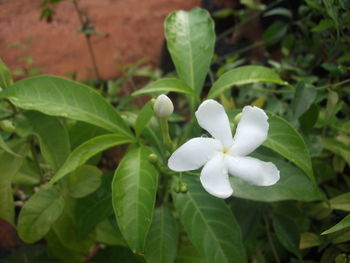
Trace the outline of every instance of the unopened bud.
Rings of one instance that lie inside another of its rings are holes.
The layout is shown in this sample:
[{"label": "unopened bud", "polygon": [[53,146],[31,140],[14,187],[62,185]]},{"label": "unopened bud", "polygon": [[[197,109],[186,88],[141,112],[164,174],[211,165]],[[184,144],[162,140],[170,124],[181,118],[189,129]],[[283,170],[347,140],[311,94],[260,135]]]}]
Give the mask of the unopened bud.
[{"label": "unopened bud", "polygon": [[154,164],[158,162],[158,156],[156,154],[152,153],[150,154],[149,154],[148,158],[149,162],[153,163]]},{"label": "unopened bud", "polygon": [[154,111],[156,115],[157,116],[161,118],[166,118],[170,116],[173,112],[174,108],[172,101],[166,95],[162,94],[163,95],[158,96],[154,104]]},{"label": "unopened bud", "polygon": [[187,184],[182,182],[180,186],[180,192],[182,193],[186,193],[188,191],[188,187]]},{"label": "unopened bud", "polygon": [[0,122],[0,128],[7,132],[12,132],[16,129],[15,128],[12,122],[8,120],[3,120],[1,121]]}]

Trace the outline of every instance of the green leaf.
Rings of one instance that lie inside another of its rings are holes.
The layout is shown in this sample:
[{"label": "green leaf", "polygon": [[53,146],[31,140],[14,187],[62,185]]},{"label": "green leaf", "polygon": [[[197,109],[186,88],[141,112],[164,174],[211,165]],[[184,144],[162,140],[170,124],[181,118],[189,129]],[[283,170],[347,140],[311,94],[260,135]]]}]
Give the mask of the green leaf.
[{"label": "green leaf", "polygon": [[136,96],[144,94],[156,94],[172,92],[186,94],[198,99],[198,97],[194,91],[183,81],[175,78],[164,78],[151,83],[147,85],[147,86],[132,93],[132,96]]},{"label": "green leaf", "polygon": [[312,28],[311,31],[312,32],[319,32],[334,28],[335,26],[335,22],[334,24],[333,20],[329,19],[322,19],[319,23],[319,24]]},{"label": "green leaf", "polygon": [[76,215],[78,234],[79,239],[85,239],[98,224],[113,214],[113,212],[111,186],[113,175],[112,173],[108,174],[104,174],[102,177],[102,182],[98,190],[91,194],[83,198],[77,200],[76,209]]},{"label": "green leaf", "polygon": [[12,150],[7,144],[2,137],[0,133],[0,148],[10,154],[17,157],[21,157],[19,155],[12,151]]},{"label": "green leaf", "polygon": [[120,230],[131,249],[135,252],[143,252],[146,239],[152,220],[158,181],[158,172],[150,162],[149,164],[148,157],[151,152],[147,147],[142,146],[131,148],[120,163],[115,173],[112,185],[112,200],[115,213]]},{"label": "green leaf", "polygon": [[0,88],[6,89],[11,86],[13,82],[12,77],[11,71],[8,68],[2,60],[0,58]]},{"label": "green leaf", "polygon": [[273,218],[273,226],[278,239],[285,248],[289,251],[298,256],[300,255],[299,246],[300,240],[300,236],[299,232],[298,227],[295,222],[290,218],[286,216],[282,215],[274,215]]},{"label": "green leaf", "polygon": [[145,258],[147,262],[152,263],[173,263],[176,256],[178,239],[178,234],[177,223],[170,210],[163,206],[164,207],[157,208],[154,213],[152,224],[147,237],[145,251]]},{"label": "green leaf", "polygon": [[21,211],[19,215],[18,224],[18,233],[22,240],[29,243],[33,243],[38,241],[46,235],[50,229],[52,225],[58,218],[61,214],[63,210],[64,206],[64,200],[56,188],[52,186],[47,186],[36,193],[26,202]]},{"label": "green leaf", "polygon": [[214,83],[208,94],[207,98],[215,98],[219,96],[223,91],[232,87],[232,86],[236,86],[248,84],[259,83],[272,83],[282,85],[288,84],[282,80],[274,70],[261,66],[249,65],[251,66],[245,66],[239,67],[227,72],[220,76],[218,80]]},{"label": "green leaf", "polygon": [[345,217],[339,222],[335,225],[327,230],[321,233],[321,235],[329,234],[334,232],[342,230],[346,228],[350,227],[350,214]]},{"label": "green leaf", "polygon": [[268,137],[263,145],[273,150],[292,162],[304,171],[307,176],[309,177],[312,182],[315,182],[315,177],[314,177],[310,158],[306,144],[301,136],[287,121],[282,118],[275,115],[269,114],[269,128]]},{"label": "green leaf", "polygon": [[167,46],[175,66],[177,73],[181,80],[185,81],[195,92],[199,96],[201,92],[214,52],[215,36],[214,23],[209,14],[205,9],[195,8],[190,11],[176,11],[169,14],[164,23],[165,29],[165,35],[167,42]]},{"label": "green leaf", "polygon": [[300,249],[306,249],[308,248],[320,246],[322,244],[322,240],[319,235],[316,234],[311,232],[304,232],[306,233],[302,233],[300,237],[300,246],[299,244]]},{"label": "green leaf", "polygon": [[329,200],[329,203],[332,209],[334,209],[346,211],[350,212],[350,192],[346,193],[345,193],[338,196]]},{"label": "green leaf", "polygon": [[350,165],[350,147],[335,139],[331,138],[320,138],[322,139],[322,143],[324,147],[324,148],[328,150],[336,155],[340,156],[345,160],[348,165]]},{"label": "green leaf", "polygon": [[56,171],[64,162],[68,156],[70,152],[70,143],[68,133],[65,128],[62,124],[57,118],[52,116],[48,116],[39,112],[31,111],[27,111],[24,115],[29,123],[32,130],[31,132],[39,138],[40,148],[43,156],[52,169]]},{"label": "green leaf", "polygon": [[280,180],[274,185],[266,187],[267,186],[255,186],[245,182],[233,176],[230,176],[230,181],[234,190],[234,196],[246,199],[268,202],[287,200],[295,200],[307,202],[326,199],[324,195],[315,184],[311,183],[310,181],[301,170],[284,161],[274,158],[269,158],[258,155],[253,156],[264,161],[269,161],[275,164],[280,171]]},{"label": "green leaf", "polygon": [[268,46],[276,44],[283,39],[288,31],[288,24],[280,21],[282,20],[277,20],[277,21],[273,23],[266,29],[265,30],[263,34],[263,40],[265,45]]},{"label": "green leaf", "polygon": [[126,246],[125,240],[124,239],[121,234],[119,229],[118,228],[113,226],[110,220],[106,219],[105,220],[99,223],[96,228],[96,240],[97,242],[106,244],[112,246],[118,246],[116,245],[122,246]]},{"label": "green leaf", "polygon": [[188,186],[188,191],[185,193],[173,193],[174,204],[186,232],[194,245],[204,258],[206,262],[217,263],[240,263],[245,262],[243,243],[241,236],[241,231],[237,222],[230,210],[223,200],[214,197],[205,192],[197,178],[186,174],[183,179]]},{"label": "green leaf", "polygon": [[180,249],[175,262],[178,263],[205,263],[202,257],[195,248],[191,246],[187,246]]},{"label": "green leaf", "polygon": [[69,175],[68,180],[68,188],[70,196],[74,197],[75,198],[80,198],[85,196],[97,190],[99,187],[101,183],[101,177],[102,173],[97,167],[89,165],[83,165],[76,169],[73,173]]},{"label": "green leaf", "polygon": [[90,235],[81,240],[78,235],[77,220],[75,213],[76,199],[70,198],[69,196],[65,196],[65,205],[63,211],[59,217],[52,226],[51,230],[46,237],[46,239],[48,242],[49,254],[61,259],[63,262],[82,263],[84,262],[84,259],[91,249],[94,243],[94,235]]},{"label": "green leaf", "polygon": [[306,112],[310,107],[314,101],[316,97],[317,93],[317,91],[315,87],[310,85],[306,85],[306,84],[302,82],[298,84],[296,88],[296,92],[293,100],[291,106],[293,114],[293,119],[296,120]]},{"label": "green leaf", "polygon": [[136,136],[140,136],[145,127],[151,119],[154,114],[151,101],[150,101],[146,103],[139,113],[136,120],[135,126],[135,130]]},{"label": "green leaf", "polygon": [[[15,156],[6,152],[1,152],[0,155],[0,204],[1,202],[0,209],[0,218],[4,219],[10,223],[14,224],[15,211],[14,206],[13,194],[12,185],[12,181],[14,177],[17,173],[21,167],[24,161],[24,157],[20,156]],[[14,148],[21,154],[25,155],[28,149],[28,145],[21,142],[17,142]]]},{"label": "green leaf", "polygon": [[66,161],[63,165],[57,172],[51,180],[50,183],[54,183],[63,178],[64,176],[73,171],[79,166],[83,164],[90,158],[96,154],[105,150],[111,147],[117,146],[123,144],[133,142],[129,138],[122,135],[114,134],[103,135],[99,136],[87,141],[76,148],[68,157]]},{"label": "green leaf", "polygon": [[8,89],[2,92],[0,96],[4,98],[8,98],[13,104],[20,108],[39,111],[48,115],[61,116],[86,122],[100,127],[112,132],[120,133],[127,137],[132,138],[130,130],[116,111],[101,95],[91,88],[80,83],[74,82],[63,78],[51,76],[39,76],[37,77],[27,78],[17,82]]}]

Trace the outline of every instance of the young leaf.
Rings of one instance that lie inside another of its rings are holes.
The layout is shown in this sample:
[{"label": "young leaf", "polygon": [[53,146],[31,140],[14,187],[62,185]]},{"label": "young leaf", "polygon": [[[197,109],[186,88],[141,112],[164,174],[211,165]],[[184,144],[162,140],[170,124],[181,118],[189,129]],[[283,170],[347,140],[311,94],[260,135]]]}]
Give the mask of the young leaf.
[{"label": "young leaf", "polygon": [[11,86],[13,82],[12,77],[11,71],[8,68],[2,60],[0,58],[0,87],[4,89],[6,89]]},{"label": "young leaf", "polygon": [[115,173],[112,185],[112,200],[115,213],[120,230],[131,249],[135,252],[143,252],[146,239],[152,220],[158,181],[158,173],[152,164],[148,162],[148,157],[151,152],[147,147],[142,146],[131,148],[120,163]]},{"label": "young leaf", "polygon": [[129,129],[123,120],[115,110],[101,95],[91,88],[80,83],[74,82],[63,78],[51,76],[39,76],[37,77],[27,78],[17,82],[8,89],[7,89],[0,94],[0,97],[9,99],[15,105],[20,108],[39,111],[48,115],[61,116],[90,123],[105,129],[109,131],[118,133],[130,138],[133,137]]},{"label": "young leaf", "polygon": [[68,180],[68,188],[70,196],[74,198],[80,198],[85,196],[93,192],[98,189],[101,183],[101,177],[102,173],[97,167],[89,165],[83,165],[75,170],[72,174],[69,175]]},{"label": "young leaf", "polygon": [[258,158],[265,161],[270,161],[276,165],[280,171],[280,180],[274,185],[266,187],[264,186],[255,186],[245,182],[233,176],[230,176],[230,181],[234,190],[234,194],[233,195],[238,197],[252,200],[269,202],[287,200],[295,200],[309,202],[319,200],[324,200],[325,198],[324,194],[319,190],[317,186],[310,181],[301,170],[284,161],[274,158],[268,158],[258,155]]},{"label": "young leaf", "polygon": [[151,227],[149,231],[148,236],[146,241],[145,252],[145,258],[147,262],[152,263],[173,263],[177,252],[178,234],[177,223],[171,212],[168,208],[164,207],[160,207],[155,210]]},{"label": "young leaf", "polygon": [[215,37],[214,24],[209,14],[205,9],[195,8],[188,12],[184,11],[176,11],[169,14],[164,23],[165,29],[165,35],[167,42],[167,46],[175,66],[177,73],[181,80],[185,81],[195,92],[199,96],[201,92],[214,52]]},{"label": "young leaf", "polygon": [[219,96],[223,91],[232,87],[232,86],[236,86],[255,83],[272,83],[282,85],[287,84],[276,74],[274,70],[261,66],[249,65],[251,66],[244,66],[236,68],[222,75],[213,85],[209,92],[207,98],[215,98]]},{"label": "young leaf", "polygon": [[33,243],[39,240],[45,236],[48,232],[53,224],[58,218],[61,214],[63,210],[64,206],[64,200],[58,191],[54,186],[47,186],[36,193],[26,202],[21,211],[19,215],[18,224],[18,233],[22,240],[29,243]]},{"label": "young leaf", "polygon": [[188,186],[188,191],[185,193],[173,193],[175,207],[179,215],[181,221],[189,237],[194,245],[204,258],[206,262],[221,263],[240,263],[245,262],[243,243],[241,236],[241,231],[232,213],[223,200],[214,197],[205,192],[198,180],[194,177],[189,175],[184,175],[184,181]]},{"label": "young leaf", "polygon": [[87,141],[79,146],[69,155],[67,159],[63,165],[52,178],[50,182],[52,184],[56,182],[62,178],[69,173],[75,170],[79,166],[85,163],[88,159],[96,154],[105,150],[111,147],[123,144],[133,142],[129,138],[122,135],[114,134],[103,135],[99,136]]},{"label": "young leaf", "polygon": [[306,144],[301,136],[287,121],[282,118],[275,115],[269,115],[269,128],[268,137],[263,145],[273,150],[292,162],[304,171],[311,181],[315,183],[315,179],[312,168],[311,161]]},{"label": "young leaf", "polygon": [[152,106],[151,101],[148,101],[143,107],[139,113],[136,120],[135,126],[135,130],[136,136],[140,136],[145,127],[148,123],[152,117],[154,113]]},{"label": "young leaf", "polygon": [[12,150],[7,144],[2,137],[0,133],[0,148],[10,154],[17,157],[21,157],[19,155],[12,151]]},{"label": "young leaf", "polygon": [[350,227],[350,214],[345,217],[339,222],[335,225],[327,230],[323,232],[322,231],[322,235],[329,234],[334,232],[339,231],[348,227]]},{"label": "young leaf", "polygon": [[132,96],[136,96],[144,94],[156,94],[172,92],[186,94],[198,99],[198,97],[191,87],[187,85],[184,81],[174,78],[164,78],[151,83],[147,85],[147,86],[132,93]]}]

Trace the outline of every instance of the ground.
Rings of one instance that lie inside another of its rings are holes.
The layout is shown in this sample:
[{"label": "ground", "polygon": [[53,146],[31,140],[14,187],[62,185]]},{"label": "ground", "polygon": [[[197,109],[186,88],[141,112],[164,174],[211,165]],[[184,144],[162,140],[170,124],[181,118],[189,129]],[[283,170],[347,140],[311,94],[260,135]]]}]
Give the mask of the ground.
[{"label": "ground", "polygon": [[[83,34],[77,34],[80,24],[72,2],[68,1],[59,4],[55,9],[56,13],[51,23],[39,20],[40,12],[39,5],[42,0],[0,0],[0,57],[12,70],[28,68],[28,61],[23,60],[24,55],[33,59],[33,67],[38,67],[45,73],[64,76],[75,71],[79,80],[95,78],[92,68],[87,46]],[[93,36],[92,41],[101,77],[105,79],[111,79],[117,77],[119,73],[115,65],[126,65],[144,59],[156,66],[159,62],[160,52],[164,41],[163,28],[163,21],[169,12],[180,9],[188,10],[200,4],[200,0],[97,0],[79,0],[80,7],[85,12],[99,32],[107,33],[108,37]]]}]

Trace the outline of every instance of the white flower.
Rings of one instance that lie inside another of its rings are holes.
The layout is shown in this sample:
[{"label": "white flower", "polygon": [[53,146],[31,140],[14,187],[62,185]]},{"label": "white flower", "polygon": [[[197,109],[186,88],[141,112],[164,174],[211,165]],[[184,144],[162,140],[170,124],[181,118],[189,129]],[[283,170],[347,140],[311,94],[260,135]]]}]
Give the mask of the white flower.
[{"label": "white flower", "polygon": [[175,151],[168,160],[168,165],[170,169],[180,172],[185,171],[195,170],[203,166],[200,177],[200,181],[207,192],[219,198],[227,198],[232,195],[233,190],[229,181],[228,174],[235,176],[254,185],[267,186],[275,184],[280,178],[279,171],[273,163],[269,162],[264,162],[255,158],[245,156],[252,152],[266,140],[269,126],[268,121],[268,117],[264,111],[258,107],[246,106],[245,105],[233,139],[228,117],[222,105],[213,100],[205,100],[199,107],[195,114],[198,122],[200,126],[211,134],[213,138],[198,137],[191,139]]},{"label": "white flower", "polygon": [[161,118],[166,118],[170,116],[173,112],[174,108],[172,101],[166,95],[162,94],[163,95],[159,95],[156,100],[154,106],[154,111],[156,115],[157,116]]}]

